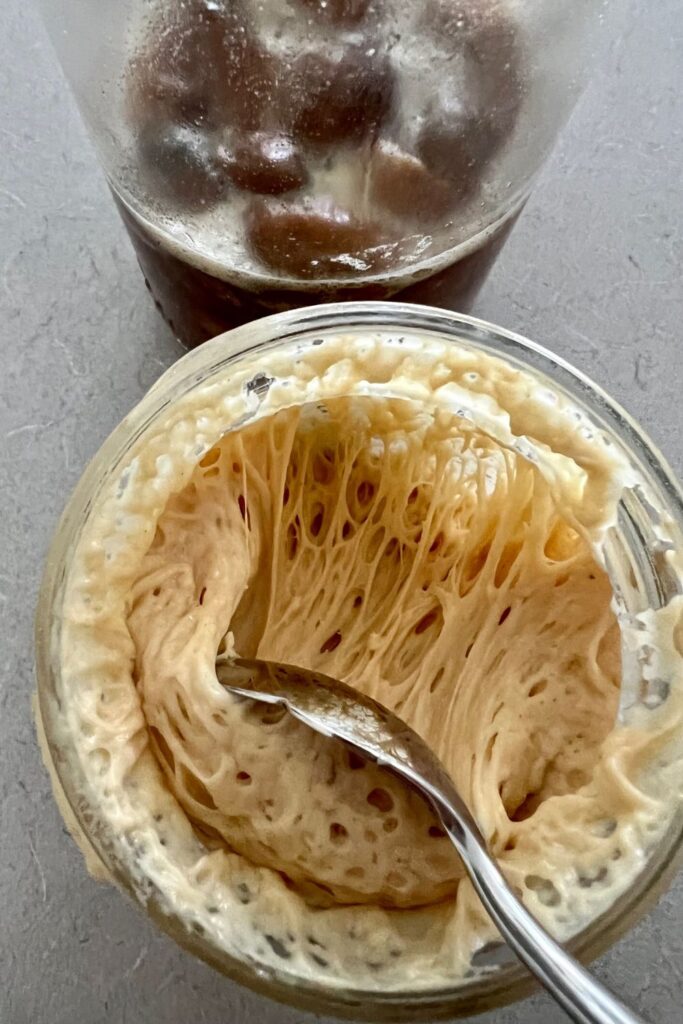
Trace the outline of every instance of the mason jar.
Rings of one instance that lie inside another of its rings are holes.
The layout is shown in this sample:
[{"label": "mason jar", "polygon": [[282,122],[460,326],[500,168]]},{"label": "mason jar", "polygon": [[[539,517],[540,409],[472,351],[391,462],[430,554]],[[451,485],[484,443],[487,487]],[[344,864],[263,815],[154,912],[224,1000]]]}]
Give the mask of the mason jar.
[{"label": "mason jar", "polygon": [[[513,333],[472,318],[404,303],[346,303],[283,313],[245,325],[189,353],[163,375],[102,446],[77,485],[56,532],[46,564],[36,617],[37,720],[59,805],[93,873],[109,879],[131,894],[154,920],[179,943],[233,979],[271,997],[317,1012],[381,1021],[415,1021],[464,1016],[514,1001],[531,991],[532,983],[517,962],[495,955],[487,970],[448,986],[356,989],[302,978],[286,959],[276,968],[226,951],[209,924],[193,928],[160,885],[140,880],[140,847],[127,842],[91,784],[95,768],[76,741],[73,723],[86,697],[65,686],[65,595],[73,580],[75,551],[83,550],[99,507],[113,496],[162,436],[200,394],[205,409],[213,394],[227,399],[247,396],[249,409],[224,429],[244,428],[259,415],[260,394],[277,381],[279,360],[292,355],[305,361],[327,337],[372,337],[389,346],[431,343],[498,358],[508,367],[512,379],[520,369],[537,382],[549,406],[558,402],[585,436],[595,436],[625,460],[629,474],[619,498],[618,516],[605,541],[605,566],[614,594],[614,608],[623,630],[636,619],[666,610],[680,613],[674,632],[679,656],[670,678],[652,678],[646,667],[656,654],[645,643],[623,643],[620,714],[648,713],[670,702],[680,702],[683,619],[680,614],[681,578],[669,553],[683,552],[683,495],[665,460],[635,422],[592,381],[544,348]],[[682,858],[683,816],[679,805],[666,829],[653,838],[632,881],[612,905],[574,936],[569,947],[584,960],[594,958],[622,935],[649,909]],[[385,378],[380,365],[375,376],[370,368],[364,386],[381,392]]]}]

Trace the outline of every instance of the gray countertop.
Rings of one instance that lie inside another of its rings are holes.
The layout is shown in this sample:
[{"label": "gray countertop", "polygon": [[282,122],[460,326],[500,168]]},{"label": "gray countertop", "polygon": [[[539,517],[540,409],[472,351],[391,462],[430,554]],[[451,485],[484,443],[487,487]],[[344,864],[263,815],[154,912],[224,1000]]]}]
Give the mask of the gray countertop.
[{"label": "gray countertop", "polygon": [[[0,680],[0,1019],[7,1024],[97,1023],[307,1024],[315,1019],[245,992],[182,952],[116,891],[92,881],[62,824],[37,752],[31,719],[33,613],[43,558],[58,515],[90,455],[160,373],[182,353],[156,314],[39,20],[25,0],[1,0],[0,22]],[[649,431],[681,476],[683,472],[683,338],[683,202],[680,185],[683,161],[683,33],[679,0],[627,0],[619,5],[595,75],[474,311],[545,343],[600,381]],[[654,911],[595,966],[598,974],[656,1024],[680,1024],[683,1017],[683,878]],[[518,1006],[482,1016],[481,1024],[561,1024],[565,1016],[540,993]]]}]

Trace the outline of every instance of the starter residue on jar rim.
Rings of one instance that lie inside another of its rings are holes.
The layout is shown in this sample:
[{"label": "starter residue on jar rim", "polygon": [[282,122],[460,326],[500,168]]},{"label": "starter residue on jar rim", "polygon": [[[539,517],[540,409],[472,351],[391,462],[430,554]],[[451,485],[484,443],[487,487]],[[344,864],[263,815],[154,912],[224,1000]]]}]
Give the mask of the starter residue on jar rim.
[{"label": "starter residue on jar rim", "polygon": [[667,695],[656,708],[633,703],[612,728],[618,705],[619,653],[602,551],[623,488],[640,482],[629,462],[572,403],[529,374],[482,353],[420,337],[367,335],[327,337],[254,356],[174,400],[133,445],[120,472],[100,493],[73,554],[63,602],[60,745],[80,760],[89,783],[87,797],[111,828],[134,885],[231,956],[333,988],[433,990],[472,976],[472,954],[496,934],[426,813],[367,766],[350,765],[286,723],[262,723],[219,688],[212,668],[217,650],[278,658],[345,678],[395,708],[433,744],[473,808],[506,874],[541,921],[563,939],[601,914],[632,881],[681,802],[683,599],[621,623],[623,652],[649,648],[643,675],[667,679]]}]

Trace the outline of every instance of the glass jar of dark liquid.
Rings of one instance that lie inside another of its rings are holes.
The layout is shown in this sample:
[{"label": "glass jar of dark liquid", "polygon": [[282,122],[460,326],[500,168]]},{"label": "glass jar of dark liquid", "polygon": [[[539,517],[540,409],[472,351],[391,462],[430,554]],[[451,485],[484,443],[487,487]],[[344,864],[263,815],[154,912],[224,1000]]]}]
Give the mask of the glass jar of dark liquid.
[{"label": "glass jar of dark liquid", "polygon": [[292,307],[341,299],[394,298],[467,310],[527,198],[531,183],[578,91],[586,47],[602,4],[599,0],[569,0],[550,5],[543,0],[158,0],[123,0],[103,16],[96,0],[42,0],[45,15],[95,138],[116,200],[149,288],[162,315],[184,344],[193,345],[255,317]]}]

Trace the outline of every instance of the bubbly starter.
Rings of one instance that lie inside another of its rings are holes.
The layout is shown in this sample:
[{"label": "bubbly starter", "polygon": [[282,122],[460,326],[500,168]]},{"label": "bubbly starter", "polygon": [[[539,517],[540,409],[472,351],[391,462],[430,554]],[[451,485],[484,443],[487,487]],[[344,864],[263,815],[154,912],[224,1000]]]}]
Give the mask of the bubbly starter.
[{"label": "bubbly starter", "polygon": [[[63,646],[67,731],[79,752],[101,813],[114,825],[136,883],[231,954],[331,985],[373,988],[433,988],[471,976],[473,953],[496,935],[429,807],[389,774],[276,710],[238,700],[220,688],[215,660],[236,654],[285,661],[336,676],[393,709],[417,730],[441,759],[477,818],[507,877],[550,930],[564,938],[602,912],[629,884],[676,807],[679,763],[661,752],[680,742],[681,698],[677,690],[660,709],[618,721],[622,639],[602,558],[603,542],[629,471],[625,463],[577,420],[569,403],[548,394],[534,378],[489,357],[427,340],[338,338],[270,355],[236,398],[234,378],[200,386],[169,408],[166,421],[141,439],[122,478],[100,499],[76,553],[67,589]],[[660,621],[651,616],[646,627],[665,650],[678,603]],[[248,407],[252,420],[236,431],[227,427]]]}]

